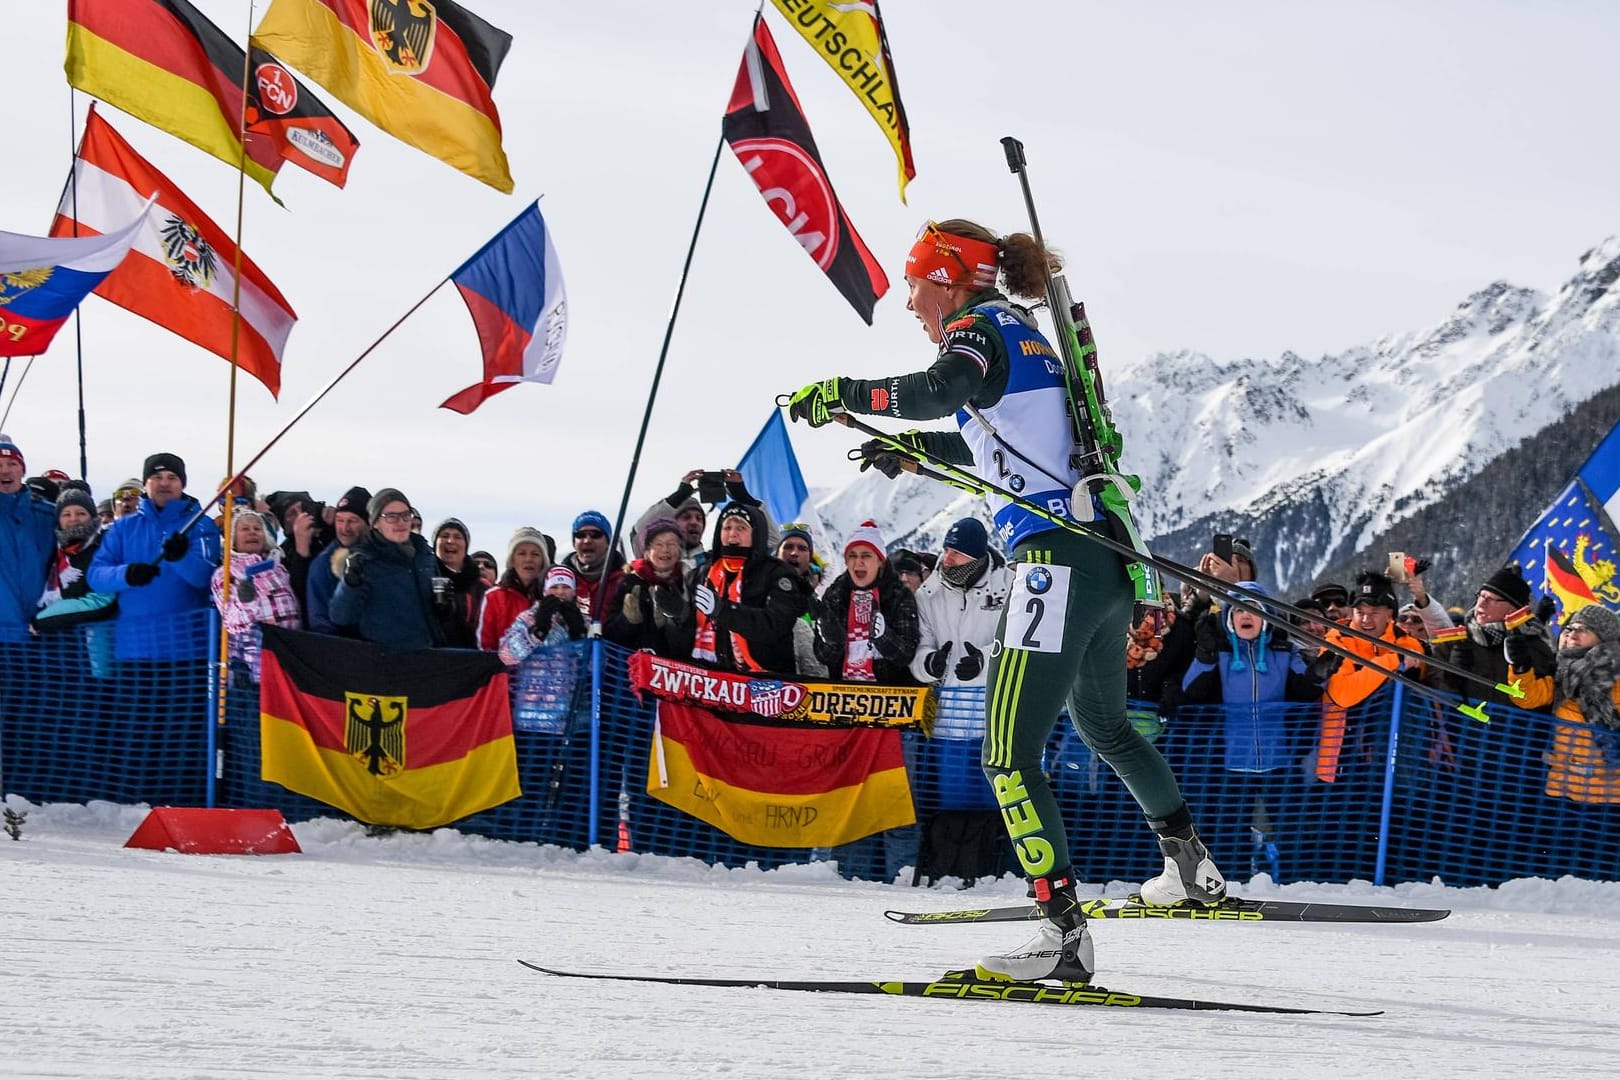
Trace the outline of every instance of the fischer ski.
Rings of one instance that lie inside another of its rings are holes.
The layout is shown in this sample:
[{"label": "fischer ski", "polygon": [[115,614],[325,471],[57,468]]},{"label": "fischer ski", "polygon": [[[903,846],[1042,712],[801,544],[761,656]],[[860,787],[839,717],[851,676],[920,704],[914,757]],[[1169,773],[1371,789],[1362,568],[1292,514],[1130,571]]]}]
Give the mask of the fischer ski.
[{"label": "fischer ski", "polygon": [[1089,1006],[1189,1010],[1222,1010],[1258,1013],[1363,1017],[1381,1015],[1381,1010],[1353,1011],[1221,1002],[1190,998],[1131,994],[1088,984],[987,981],[965,971],[952,971],[933,981],[876,980],[872,981],[810,980],[783,980],[760,978],[721,978],[573,972],[549,968],[520,959],[519,964],[543,974],[565,978],[708,987],[753,988],[808,992],[883,995],[961,1000],[996,1000],[1028,1004],[1085,1007]]},{"label": "fischer ski", "polygon": [[[1450,909],[1437,909],[1329,903],[1248,900],[1231,897],[1214,906],[1191,905],[1171,907],[1146,906],[1131,900],[1091,900],[1081,904],[1084,915],[1091,919],[1175,919],[1201,921],[1280,922],[1417,923],[1438,921],[1450,916]],[[1010,906],[935,912],[884,911],[886,919],[903,924],[983,923],[1039,920],[1042,916],[1038,906],[1027,904]]]}]

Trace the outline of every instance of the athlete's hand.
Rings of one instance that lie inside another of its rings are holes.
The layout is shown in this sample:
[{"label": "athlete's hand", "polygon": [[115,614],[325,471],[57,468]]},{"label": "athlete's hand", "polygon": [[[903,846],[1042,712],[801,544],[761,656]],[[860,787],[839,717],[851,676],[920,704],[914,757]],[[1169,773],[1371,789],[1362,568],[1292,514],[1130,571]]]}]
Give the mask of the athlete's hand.
[{"label": "athlete's hand", "polygon": [[788,405],[790,419],[805,420],[812,428],[823,426],[831,421],[834,413],[845,411],[840,396],[840,378],[832,377],[806,386],[791,395]]},{"label": "athlete's hand", "polygon": [[860,471],[875,468],[889,479],[896,479],[904,469],[904,464],[911,459],[895,451],[891,443],[885,440],[871,439],[861,444],[860,449],[861,456]]}]

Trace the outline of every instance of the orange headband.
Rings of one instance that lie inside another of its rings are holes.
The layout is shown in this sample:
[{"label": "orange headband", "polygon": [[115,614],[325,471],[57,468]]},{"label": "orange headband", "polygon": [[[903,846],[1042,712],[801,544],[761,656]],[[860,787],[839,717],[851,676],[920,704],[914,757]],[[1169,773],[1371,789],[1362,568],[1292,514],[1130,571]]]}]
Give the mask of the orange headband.
[{"label": "orange headband", "polygon": [[941,231],[932,220],[924,225],[907,257],[905,274],[947,285],[970,285],[977,289],[994,287],[998,266],[998,245]]}]

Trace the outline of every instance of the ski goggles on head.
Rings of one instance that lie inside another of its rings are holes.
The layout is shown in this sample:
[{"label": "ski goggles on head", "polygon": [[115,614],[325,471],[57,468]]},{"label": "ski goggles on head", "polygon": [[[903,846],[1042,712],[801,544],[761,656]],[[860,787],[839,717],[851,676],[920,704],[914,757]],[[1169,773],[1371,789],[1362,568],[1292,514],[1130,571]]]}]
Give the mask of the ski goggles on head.
[{"label": "ski goggles on head", "polygon": [[996,244],[973,239],[946,232],[930,219],[921,229],[907,257],[905,274],[946,285],[970,285],[977,289],[994,287],[998,265],[998,248]]}]

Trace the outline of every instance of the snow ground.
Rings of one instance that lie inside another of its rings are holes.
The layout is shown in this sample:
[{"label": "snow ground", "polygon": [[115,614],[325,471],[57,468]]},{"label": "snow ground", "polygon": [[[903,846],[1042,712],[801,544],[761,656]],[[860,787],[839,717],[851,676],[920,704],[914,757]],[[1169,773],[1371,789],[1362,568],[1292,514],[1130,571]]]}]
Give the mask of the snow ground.
[{"label": "snow ground", "polygon": [[1415,927],[1094,922],[1101,984],[1137,992],[1386,1011],[1370,1019],[1085,1009],[553,980],[519,967],[515,957],[584,970],[815,978],[931,978],[1025,934],[1024,926],[896,926],[880,915],[885,907],[936,909],[1021,900],[1024,887],[1010,878],[963,893],[840,881],[827,866],[725,871],[688,860],[561,851],[441,832],[370,839],[353,823],[322,820],[294,826],[305,854],[274,857],[189,856],[122,849],[144,810],[98,804],[31,808],[21,843],[0,836],[0,1077],[737,1077],[902,1077],[912,1080],[989,1077],[1492,1077],[1533,1070],[1548,1079],[1620,1073],[1620,883],[1517,881],[1498,889],[1250,884],[1244,895],[1453,907],[1451,919]]}]

